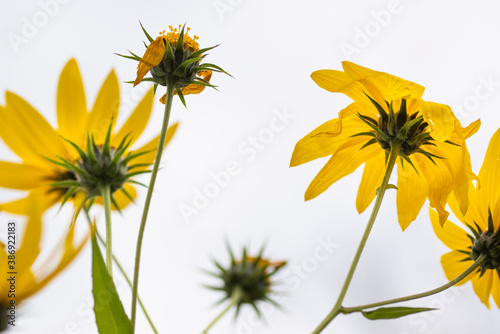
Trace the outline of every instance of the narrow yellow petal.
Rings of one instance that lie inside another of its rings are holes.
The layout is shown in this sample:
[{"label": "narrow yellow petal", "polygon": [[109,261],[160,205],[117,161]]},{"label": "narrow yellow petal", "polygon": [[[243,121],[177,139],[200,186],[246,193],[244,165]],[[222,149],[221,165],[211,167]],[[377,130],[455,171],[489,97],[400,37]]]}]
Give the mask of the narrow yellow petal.
[{"label": "narrow yellow petal", "polygon": [[[182,88],[182,91],[183,95],[195,94],[199,94],[200,93],[204,90],[206,86],[202,85],[194,84],[192,84]],[[196,74],[204,80],[208,82],[210,81],[212,75],[212,71],[202,71]]]},{"label": "narrow yellow petal", "polygon": [[473,122],[468,126],[464,128],[461,125],[458,119],[455,119],[455,132],[458,136],[464,140],[468,138],[474,134],[479,130],[481,123],[480,119],[477,120]]},{"label": "narrow yellow petal", "polygon": [[72,141],[77,141],[81,138],[78,137],[86,123],[87,111],[86,101],[84,88],[79,68],[75,59],[71,59],[65,66],[60,76],[58,85],[57,96],[57,111],[58,131],[63,137]]},{"label": "narrow yellow petal", "polygon": [[27,102],[13,93],[6,92],[6,105],[1,115],[2,123],[4,123],[3,131],[7,126],[12,129],[1,136],[10,148],[24,160],[36,165],[52,165],[44,157],[55,158],[57,155],[65,157],[67,153],[64,142],[48,122]]},{"label": "narrow yellow petal", "polygon": [[[3,211],[18,215],[28,215],[31,211],[31,203],[30,194],[29,196],[20,199],[9,202],[4,203],[0,203],[0,211]],[[56,203],[61,197],[58,193],[53,191],[49,192],[49,188],[41,187],[30,192],[29,194],[38,193],[42,195],[42,197],[38,197],[39,199],[39,204],[43,209],[44,211]]]},{"label": "narrow yellow petal", "polygon": [[[420,175],[417,173],[411,165],[405,162],[403,167],[402,163],[398,163],[398,169],[397,173],[398,177],[397,184],[398,189],[396,195],[397,211],[399,223],[403,231],[416,219],[427,198],[428,192],[428,188],[427,181],[421,175],[422,171],[419,171]],[[418,168],[418,164],[414,163],[415,168]]]},{"label": "narrow yellow petal", "polygon": [[[139,152],[153,150],[146,154],[140,156],[134,159],[131,163],[136,164],[153,163],[156,155],[156,149],[158,146],[159,140],[159,136],[156,137],[149,142],[141,147],[132,151]],[[175,134],[180,123],[175,123],[169,127],[166,135],[165,144],[165,148],[171,140]],[[147,169],[145,168],[136,168],[137,171]]]},{"label": "narrow yellow petal", "polygon": [[494,300],[498,308],[500,308],[500,277],[499,275],[495,276],[494,274],[492,286],[492,291],[491,293]]},{"label": "narrow yellow petal", "polygon": [[118,116],[118,112],[120,103],[119,87],[118,80],[113,69],[105,80],[101,87],[93,106],[92,110],[88,118],[87,126],[85,131],[79,135],[81,139],[77,144],[81,144],[86,141],[87,132],[90,132],[94,137],[97,144],[101,144],[103,143],[111,121],[112,121],[114,125]]},{"label": "narrow yellow petal", "polygon": [[481,275],[477,275],[472,279],[472,283],[474,290],[480,299],[483,304],[490,308],[490,297],[492,290],[494,276],[492,275],[496,275],[495,279],[498,279],[498,275],[496,271],[491,270],[487,270],[480,278],[479,276]]},{"label": "narrow yellow petal", "polygon": [[480,186],[478,190],[478,200],[485,205],[493,208],[500,196],[500,187],[498,186],[500,183],[500,129],[498,129],[491,138],[485,156],[482,166],[478,175],[480,182]]},{"label": "narrow yellow petal", "polygon": [[437,212],[433,209],[429,208],[429,212],[432,226],[437,237],[448,247],[453,250],[462,250],[467,251],[468,247],[472,246],[472,242],[467,236],[467,232],[453,223],[448,220],[442,227],[439,221],[439,216]]},{"label": "narrow yellow petal", "polygon": [[386,74],[387,73],[375,71],[365,67],[356,64],[349,61],[343,61],[342,66],[346,75],[353,80],[360,80],[368,77],[372,77],[377,76],[382,74]]},{"label": "narrow yellow petal", "polygon": [[137,72],[137,76],[134,82],[134,86],[140,83],[144,77],[152,68],[156,66],[161,62],[166,51],[165,38],[164,36],[158,36],[147,48],[142,58],[139,63]]},{"label": "narrow yellow petal", "polygon": [[[466,255],[456,251],[452,251],[441,256],[441,263],[443,267],[447,279],[451,281],[457,277],[470,267],[473,263],[473,260],[467,261],[461,261],[466,258]],[[455,285],[457,286],[462,285],[469,281],[477,276],[479,276],[475,270],[464,279]]]},{"label": "narrow yellow petal", "polygon": [[128,135],[131,140],[130,146],[138,139],[144,130],[149,120],[151,114],[153,103],[154,95],[152,87],[144,96],[127,120],[116,134],[112,137],[111,146],[117,147],[125,136]]},{"label": "narrow yellow petal", "polygon": [[432,102],[421,101],[421,106],[424,119],[429,123],[431,136],[436,140],[442,142],[449,140],[452,135],[455,128],[455,121],[456,119],[452,112],[451,108],[449,106]]},{"label": "narrow yellow petal", "polygon": [[[346,141],[345,148],[335,153],[316,176],[311,183],[306,191],[305,196],[305,201],[315,198],[327,189],[334,183],[345,176],[350,174],[356,170],[362,163],[371,159],[380,153],[381,149],[380,146],[374,144],[360,150],[362,145],[349,146]],[[359,142],[356,138],[352,138],[351,141],[356,144]]]},{"label": "narrow yellow petal", "polygon": [[[337,118],[329,121],[321,125],[297,142],[293,152],[290,164],[291,167],[300,165],[316,159],[334,154],[337,150],[341,148],[348,139],[355,134],[368,131],[367,127],[357,116],[352,117],[347,117],[343,120]],[[364,137],[367,142],[370,137]]]},{"label": "narrow yellow petal", "polygon": [[47,178],[53,175],[53,171],[45,169],[40,167],[27,164],[22,164],[0,161],[0,187],[13,189],[28,190],[39,187],[52,181]]},{"label": "narrow yellow petal", "polygon": [[356,200],[356,206],[358,213],[362,213],[370,204],[376,196],[376,190],[381,184],[385,171],[384,169],[385,163],[384,153],[380,152],[377,156],[366,162],[364,168],[362,178],[359,187]]}]

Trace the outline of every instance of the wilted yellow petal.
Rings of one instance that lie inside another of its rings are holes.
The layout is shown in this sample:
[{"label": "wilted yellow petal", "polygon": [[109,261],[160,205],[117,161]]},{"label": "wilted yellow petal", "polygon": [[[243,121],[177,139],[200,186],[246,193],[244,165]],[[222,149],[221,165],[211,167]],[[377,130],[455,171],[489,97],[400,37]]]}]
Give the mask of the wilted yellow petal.
[{"label": "wilted yellow petal", "polygon": [[144,77],[153,67],[157,66],[161,62],[166,51],[165,36],[161,35],[156,38],[147,48],[144,54],[139,63],[137,72],[137,76],[134,82],[134,86],[140,83]]}]

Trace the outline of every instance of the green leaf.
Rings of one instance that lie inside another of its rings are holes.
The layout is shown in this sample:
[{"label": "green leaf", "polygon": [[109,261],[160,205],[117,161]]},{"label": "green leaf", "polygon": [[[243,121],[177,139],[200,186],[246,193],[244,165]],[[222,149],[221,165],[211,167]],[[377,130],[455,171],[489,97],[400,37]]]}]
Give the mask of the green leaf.
[{"label": "green leaf", "polygon": [[362,311],[363,316],[368,319],[372,320],[383,319],[393,319],[413,314],[428,311],[437,310],[434,308],[423,308],[401,307],[389,307],[387,308],[380,308],[373,311],[365,312],[367,311]]},{"label": "green leaf", "polygon": [[100,334],[133,334],[133,328],[132,324],[125,312],[112,280],[109,275],[96,240],[95,235],[92,236],[92,255],[93,259],[92,267],[93,285],[94,307],[94,311],[96,319],[96,323]]}]

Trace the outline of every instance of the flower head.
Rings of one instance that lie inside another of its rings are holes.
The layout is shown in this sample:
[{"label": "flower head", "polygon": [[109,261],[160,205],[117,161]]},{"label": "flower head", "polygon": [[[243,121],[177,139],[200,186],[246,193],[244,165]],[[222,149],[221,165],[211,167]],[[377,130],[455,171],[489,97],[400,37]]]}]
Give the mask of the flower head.
[{"label": "flower head", "polygon": [[500,181],[498,177],[500,173],[500,128],[491,139],[482,166],[478,175],[479,181],[477,188],[470,184],[469,191],[469,209],[465,215],[460,210],[458,201],[454,196],[450,196],[448,203],[453,212],[469,231],[461,228],[448,220],[442,228],[439,223],[437,213],[431,209],[430,214],[434,230],[439,239],[452,251],[441,256],[441,263],[448,279],[452,280],[467,269],[481,255],[486,258],[482,265],[459,283],[463,284],[470,280],[476,293],[482,302],[489,308],[490,295],[500,309]]},{"label": "flower head", "polygon": [[[0,240],[0,331],[6,329],[1,327],[5,322],[6,311],[14,300],[16,308],[28,298],[36,293],[44,287],[63,270],[68,266],[84,246],[88,238],[79,240],[75,237],[74,224],[70,226],[68,231],[51,257],[43,261],[39,260],[43,227],[42,215],[44,208],[39,204],[43,203],[40,195],[30,197],[30,212],[19,247],[16,249],[7,239],[5,244]],[[11,289],[11,284],[15,284],[15,289]],[[15,296],[8,292],[12,290]],[[17,245],[20,240],[15,240]]]},{"label": "flower head", "polygon": [[470,178],[475,177],[471,170],[468,152],[464,141],[479,129],[479,120],[464,128],[460,124],[448,106],[422,100],[424,87],[389,74],[368,69],[349,62],[342,62],[344,71],[322,70],[312,73],[311,77],[319,86],[331,92],[340,92],[347,95],[355,101],[339,112],[339,117],[325,123],[307,135],[297,143],[291,159],[291,166],[296,166],[328,155],[331,158],[310,184],[305,194],[305,199],[310,200],[322,193],[338,180],[356,170],[361,164],[365,164],[364,170],[357,197],[356,206],[359,213],[363,212],[373,200],[380,185],[384,174],[386,160],[391,147],[395,146],[399,147],[397,194],[398,218],[403,231],[415,219],[427,197],[431,205],[437,209],[443,224],[448,215],[445,207],[447,198],[451,192],[455,193],[460,202],[461,210],[465,213],[468,207],[467,190]]},{"label": "flower head", "polygon": [[[135,86],[144,81],[151,81],[155,83],[155,90],[158,84],[164,86],[169,85],[173,87],[185,105],[183,96],[189,94],[197,94],[203,91],[206,86],[216,88],[209,83],[213,71],[228,74],[218,66],[213,64],[200,62],[206,57],[206,52],[217,46],[201,49],[199,49],[198,36],[189,36],[190,29],[180,25],[177,29],[169,26],[170,32],[161,31],[155,40],[150,36],[141,24],[142,29],[150,43],[147,47],[144,54],[141,58],[130,51],[131,56],[119,55],[139,62],[136,79],[133,82]],[[165,103],[166,94],[159,100],[163,103]],[[151,74],[151,78],[144,78],[148,72]]]},{"label": "flower head", "polygon": [[275,303],[270,297],[272,293],[272,283],[270,277],[286,264],[286,261],[281,261],[271,262],[263,257],[263,247],[257,257],[248,256],[246,247],[243,250],[243,254],[241,260],[236,260],[229,245],[228,245],[231,261],[229,267],[226,268],[214,259],[214,263],[220,272],[211,275],[221,279],[222,286],[212,287],[208,288],[224,292],[224,296],[221,301],[228,300],[233,302],[237,308],[236,315],[238,315],[241,306],[245,304],[251,305],[260,317],[260,312],[256,304],[258,301],[265,301]]},{"label": "flower head", "polygon": [[[6,92],[6,107],[0,107],[0,137],[5,143],[22,161],[18,162],[0,161],[0,187],[29,191],[28,196],[8,203],[0,204],[0,209],[17,214],[24,214],[29,211],[29,198],[35,196],[41,200],[43,208],[48,208],[57,202],[78,197],[73,191],[70,183],[78,180],[75,170],[66,166],[54,163],[62,159],[77,166],[84,162],[80,151],[86,151],[91,137],[95,153],[103,148],[108,134],[110,153],[116,152],[116,148],[128,146],[121,153],[125,156],[140,154],[134,161],[135,172],[145,171],[154,159],[159,136],[140,147],[134,149],[134,144],[141,135],[147,124],[151,113],[153,101],[153,90],[149,90],[117,132],[114,126],[119,116],[120,101],[118,80],[113,70],[109,74],[101,88],[90,112],[87,111],[87,104],[80,72],[76,62],[73,58],[65,66],[60,76],[57,97],[57,118],[58,128],[54,129],[29,103],[15,94]],[[116,207],[125,208],[137,194],[133,184],[125,184],[114,195]],[[166,142],[171,139],[177,127],[177,123],[169,129]],[[67,187],[61,187],[61,182],[68,182]]]}]

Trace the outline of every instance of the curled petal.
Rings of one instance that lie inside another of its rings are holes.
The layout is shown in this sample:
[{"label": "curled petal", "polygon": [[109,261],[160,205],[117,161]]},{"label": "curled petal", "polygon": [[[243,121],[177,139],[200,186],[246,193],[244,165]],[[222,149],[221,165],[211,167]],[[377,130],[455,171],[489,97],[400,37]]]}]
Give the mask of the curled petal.
[{"label": "curled petal", "polygon": [[153,67],[157,66],[161,62],[166,51],[165,40],[165,36],[158,36],[147,48],[145,53],[141,59],[139,63],[137,72],[137,76],[134,82],[134,86],[140,83],[144,77]]},{"label": "curled petal", "polygon": [[450,139],[452,135],[455,128],[455,121],[456,119],[452,112],[451,108],[449,106],[432,102],[421,101],[421,106],[424,118],[428,122],[430,126],[430,132],[432,137],[438,141],[442,142]]}]

